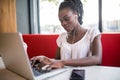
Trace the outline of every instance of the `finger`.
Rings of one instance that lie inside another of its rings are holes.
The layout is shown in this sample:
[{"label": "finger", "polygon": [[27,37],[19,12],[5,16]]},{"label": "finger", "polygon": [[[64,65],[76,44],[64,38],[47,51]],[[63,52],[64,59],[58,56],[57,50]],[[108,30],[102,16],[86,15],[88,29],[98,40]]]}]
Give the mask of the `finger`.
[{"label": "finger", "polygon": [[36,56],[35,56],[30,59],[30,60],[34,60]]},{"label": "finger", "polygon": [[49,66],[54,69],[58,68],[58,66],[54,65]]},{"label": "finger", "polygon": [[39,58],[40,62],[42,62],[46,59],[45,58],[44,56],[40,56]]},{"label": "finger", "polygon": [[46,71],[50,71],[52,69],[51,65],[49,65],[46,67]]},{"label": "finger", "polygon": [[41,68],[41,69],[45,71],[46,71],[49,66],[50,65],[46,65]]},{"label": "finger", "polygon": [[40,62],[45,58],[42,56],[35,56],[37,57],[33,57],[32,60],[36,60]]},{"label": "finger", "polygon": [[37,60],[37,56],[36,56],[32,58],[31,59],[31,63],[32,61],[31,65],[34,66],[35,66],[36,60]]},{"label": "finger", "polygon": [[51,62],[51,59],[47,57],[44,57],[44,59]]},{"label": "finger", "polygon": [[38,66],[35,68],[39,71],[40,71],[40,67]]},{"label": "finger", "polygon": [[34,63],[34,59],[30,59],[30,63],[33,64]]}]

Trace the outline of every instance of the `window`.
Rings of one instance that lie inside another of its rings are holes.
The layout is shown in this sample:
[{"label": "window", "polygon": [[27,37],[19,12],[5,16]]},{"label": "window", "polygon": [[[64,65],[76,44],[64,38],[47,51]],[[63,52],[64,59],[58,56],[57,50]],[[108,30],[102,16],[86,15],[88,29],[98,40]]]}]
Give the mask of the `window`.
[{"label": "window", "polygon": [[103,0],[102,3],[102,11],[103,13],[102,12],[103,26],[103,32],[120,32],[120,0]]},{"label": "window", "polygon": [[83,21],[83,27],[87,28],[96,27],[98,28],[98,0],[82,0],[84,10]]},{"label": "window", "polygon": [[[97,29],[100,26],[103,32],[120,32],[120,14],[119,16],[120,12],[120,0],[81,0],[83,4],[84,12],[83,20],[83,24],[82,26],[86,28],[96,27]],[[64,0],[39,0],[39,24],[40,22],[39,26],[38,31],[40,31],[40,33],[45,34],[58,33],[56,34],[63,32],[64,30],[61,25],[58,18],[58,10],[59,4]],[[100,10],[99,6],[102,6],[102,20],[101,18],[102,22],[102,23],[99,22],[100,18],[101,15],[99,11],[100,11],[99,8]],[[98,1],[102,2],[101,5]],[[101,26],[99,25],[97,24],[101,24]]]},{"label": "window", "polygon": [[61,0],[40,0],[39,3],[40,1],[39,5],[40,4],[39,8],[40,10],[39,9],[40,13],[40,25],[41,33],[44,34],[60,33],[62,33],[60,32],[65,30],[62,28],[58,18],[58,12],[59,2],[60,4]]},{"label": "window", "polygon": [[[62,0],[40,0],[39,3],[40,15],[39,19],[40,17],[40,29],[42,34],[47,34],[56,33],[60,33],[64,31],[64,30],[61,25],[58,18],[58,9],[60,2],[64,1]],[[86,28],[93,27],[98,27],[98,0],[82,0],[84,11],[83,21],[83,25],[82,26]]]}]

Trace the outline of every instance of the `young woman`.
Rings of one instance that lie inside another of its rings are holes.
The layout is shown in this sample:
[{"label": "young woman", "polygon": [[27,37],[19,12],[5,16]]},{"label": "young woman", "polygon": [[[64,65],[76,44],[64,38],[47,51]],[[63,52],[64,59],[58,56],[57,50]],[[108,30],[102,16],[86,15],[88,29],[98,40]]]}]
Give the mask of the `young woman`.
[{"label": "young woman", "polygon": [[[61,23],[61,24],[66,31],[67,32],[63,33],[58,37],[57,42],[58,47],[56,55],[55,60],[51,60],[51,59],[44,56],[40,57],[42,56],[33,57],[32,60],[37,60],[44,63],[45,64],[49,64],[49,67],[54,68],[61,68],[65,66],[81,66],[96,65],[101,63],[102,49],[101,45],[100,32],[99,33],[98,29],[86,29],[81,26],[83,22],[82,23],[83,13],[83,6],[80,0],[65,0],[60,4],[59,8],[59,12],[58,16]],[[33,64],[34,66],[34,63]]]}]

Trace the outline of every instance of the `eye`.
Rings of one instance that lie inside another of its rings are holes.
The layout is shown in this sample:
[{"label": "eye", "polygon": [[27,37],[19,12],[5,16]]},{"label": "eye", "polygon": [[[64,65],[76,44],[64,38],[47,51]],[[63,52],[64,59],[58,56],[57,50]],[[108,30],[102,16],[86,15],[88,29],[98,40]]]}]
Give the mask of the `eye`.
[{"label": "eye", "polygon": [[71,19],[68,17],[64,17],[65,22],[66,21],[69,21]]}]

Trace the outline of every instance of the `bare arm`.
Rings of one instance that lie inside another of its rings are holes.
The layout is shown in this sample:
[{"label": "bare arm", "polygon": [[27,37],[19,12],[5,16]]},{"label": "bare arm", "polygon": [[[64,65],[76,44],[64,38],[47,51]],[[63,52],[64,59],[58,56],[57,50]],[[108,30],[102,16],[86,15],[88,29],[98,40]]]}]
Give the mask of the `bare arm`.
[{"label": "bare arm", "polygon": [[[102,55],[102,48],[101,41],[99,36],[95,37],[95,38],[91,46],[92,55],[84,58],[78,59],[63,60],[57,60],[50,65],[50,67],[55,68],[62,68],[64,66],[83,66],[96,65],[101,63]],[[57,52],[56,59],[60,59],[60,49],[58,46]]]},{"label": "bare arm", "polygon": [[92,52],[92,56],[88,56],[88,57],[79,59],[75,59],[73,60],[74,59],[68,60],[64,60],[63,63],[64,65],[71,66],[82,66],[93,65],[100,64],[101,63],[102,53],[102,48],[101,41],[99,36],[95,37],[95,38],[92,44],[92,50],[91,48]]},{"label": "bare arm", "polygon": [[60,48],[58,46],[56,54],[55,59],[60,59]]}]

